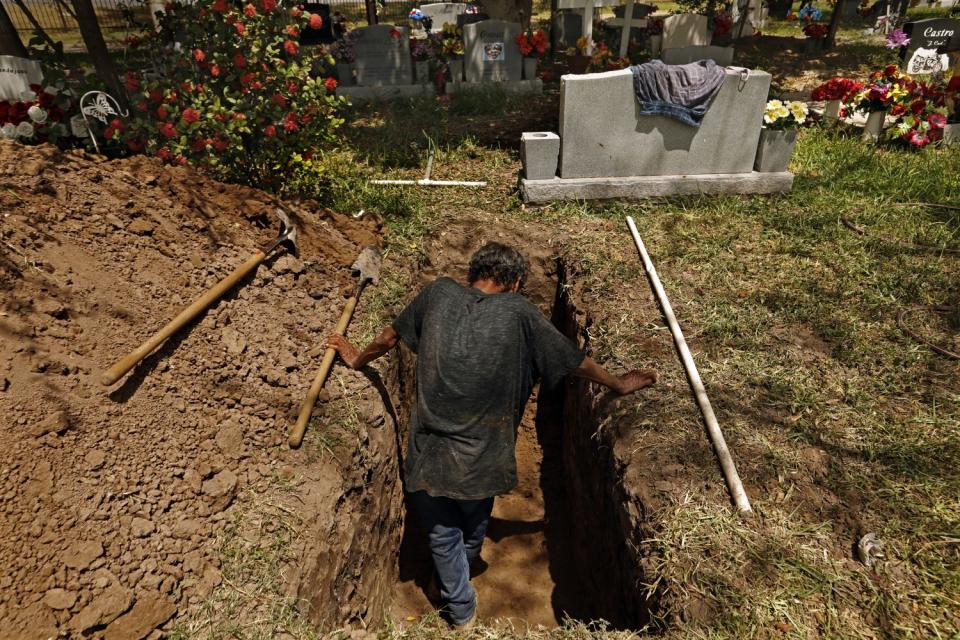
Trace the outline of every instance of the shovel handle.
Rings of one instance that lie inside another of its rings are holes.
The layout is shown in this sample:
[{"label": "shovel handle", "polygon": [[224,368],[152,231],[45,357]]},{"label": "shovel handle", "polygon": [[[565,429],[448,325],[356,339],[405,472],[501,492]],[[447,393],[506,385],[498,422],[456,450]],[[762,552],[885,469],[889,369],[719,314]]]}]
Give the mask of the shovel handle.
[{"label": "shovel handle", "polygon": [[263,262],[266,256],[262,251],[257,251],[254,255],[182,311],[166,325],[133,351],[122,358],[104,372],[101,378],[101,383],[106,386],[113,384],[161,344],[165,340],[187,324],[221,297],[239,281]]},{"label": "shovel handle", "polygon": [[[301,444],[315,403],[331,369],[337,353],[335,349],[328,347],[325,352],[320,368],[314,380],[302,405],[298,418],[289,435],[288,443],[290,448],[298,448]],[[344,336],[357,304],[360,291],[348,300],[335,329],[335,333]]]}]

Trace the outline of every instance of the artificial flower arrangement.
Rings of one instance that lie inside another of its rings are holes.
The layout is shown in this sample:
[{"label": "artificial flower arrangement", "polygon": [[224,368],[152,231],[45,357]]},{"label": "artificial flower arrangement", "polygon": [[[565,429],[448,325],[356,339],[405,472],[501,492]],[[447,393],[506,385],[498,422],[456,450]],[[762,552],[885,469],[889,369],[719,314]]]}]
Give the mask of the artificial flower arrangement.
[{"label": "artificial flower arrangement", "polygon": [[[58,90],[54,87],[43,87],[34,84],[20,96],[22,100],[14,101],[0,101],[0,137],[10,139],[18,139],[22,141],[43,142],[48,141],[55,144],[58,140],[71,136],[71,131],[63,122],[67,113],[73,106],[73,98],[70,92]],[[86,131],[75,126],[77,130],[73,133],[78,136],[86,136]]]},{"label": "artificial flower arrangement", "polygon": [[594,70],[601,71],[622,69],[630,66],[630,61],[628,57],[617,57],[606,42],[602,41],[596,44],[590,60],[590,68]]},{"label": "artificial flower arrangement", "polygon": [[910,42],[910,38],[902,29],[898,28],[887,34],[885,46],[888,49],[895,50],[907,46]]},{"label": "artificial flower arrangement", "polygon": [[810,22],[803,27],[803,33],[809,38],[816,40],[820,40],[826,38],[829,29],[827,25],[817,22]]},{"label": "artificial flower arrangement", "polygon": [[806,22],[819,22],[822,18],[822,13],[821,9],[813,7],[812,5],[807,5],[799,10],[798,17]]},{"label": "artificial flower arrangement", "polygon": [[434,50],[429,39],[417,38],[410,38],[410,52],[413,59],[418,62],[428,61],[434,57]]},{"label": "artificial flower arrangement", "polygon": [[355,53],[353,43],[352,32],[346,31],[343,36],[331,45],[330,49],[330,53],[338,63],[353,63],[355,60]]},{"label": "artificial flower arrangement", "polygon": [[787,102],[777,99],[772,99],[767,102],[763,118],[765,128],[779,130],[791,128],[805,124],[808,118],[809,113],[809,109],[806,103],[798,101],[791,101]]},{"label": "artificial flower arrangement", "polygon": [[576,41],[574,47],[569,47],[565,52],[568,56],[581,55],[585,55],[590,41],[584,36],[580,36]]},{"label": "artificial flower arrangement", "polygon": [[465,55],[465,48],[462,36],[462,29],[455,24],[445,23],[443,26],[443,30],[439,33],[440,39],[441,56],[447,60],[455,60],[461,58]]},{"label": "artificial flower arrangement", "polygon": [[516,42],[523,56],[526,57],[538,58],[544,54],[547,49],[549,44],[547,36],[543,29],[539,29],[535,32],[528,28],[528,31],[519,33],[516,38]]},{"label": "artificial flower arrangement", "polygon": [[645,29],[647,35],[650,36],[662,35],[663,31],[664,23],[663,19],[656,18],[652,18],[647,20],[647,25]]},{"label": "artificial flower arrangement", "polygon": [[884,69],[873,72],[869,78],[869,82],[863,85],[845,100],[849,107],[856,111],[867,113],[879,111],[887,111],[898,104],[909,103],[911,96],[917,85],[908,75],[902,73],[896,65],[889,65]]},{"label": "artificial flower arrangement", "polygon": [[845,100],[863,88],[864,84],[851,79],[839,77],[834,77],[814,89],[811,93],[811,100],[818,101]]}]

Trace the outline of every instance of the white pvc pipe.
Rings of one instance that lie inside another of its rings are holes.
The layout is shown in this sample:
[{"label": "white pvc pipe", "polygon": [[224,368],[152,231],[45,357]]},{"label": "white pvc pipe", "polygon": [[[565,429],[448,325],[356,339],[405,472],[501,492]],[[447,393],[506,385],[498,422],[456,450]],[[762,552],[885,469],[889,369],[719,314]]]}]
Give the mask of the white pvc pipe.
[{"label": "white pvc pipe", "polygon": [[704,419],[728,486],[737,507],[741,513],[751,513],[752,509],[716,418],[702,381],[668,299],[651,260],[640,237],[632,217],[626,216],[627,223],[643,263],[651,285],[658,298],[660,305],[667,320],[677,348]]},{"label": "white pvc pipe", "polygon": [[479,187],[485,187],[487,182],[452,181],[425,179],[419,180],[369,180],[370,184],[385,185],[408,185],[431,186],[456,186]]}]

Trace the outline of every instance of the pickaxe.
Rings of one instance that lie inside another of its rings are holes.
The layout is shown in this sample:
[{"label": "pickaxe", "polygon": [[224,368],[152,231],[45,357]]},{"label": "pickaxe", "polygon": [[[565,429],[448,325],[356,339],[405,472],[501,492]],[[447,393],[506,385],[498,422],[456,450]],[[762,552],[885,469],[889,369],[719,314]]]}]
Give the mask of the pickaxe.
[{"label": "pickaxe", "polygon": [[284,211],[278,208],[276,212],[281,222],[280,234],[272,241],[260,249],[238,268],[210,289],[136,349],[118,361],[105,372],[101,378],[101,383],[108,386],[114,383],[168,338],[186,325],[215,302],[247,275],[254,270],[276,249],[282,244],[288,245],[293,255],[297,254],[296,229]]},{"label": "pickaxe", "polygon": [[[351,267],[352,271],[358,274],[358,279],[353,296],[348,300],[335,329],[336,334],[344,335],[360,296],[363,290],[368,283],[378,284],[382,257],[380,251],[375,247],[370,246],[363,250]],[[335,349],[327,347],[320,369],[311,386],[303,403],[297,420],[290,433],[288,443],[291,448],[298,448],[301,444],[315,403],[331,369],[337,353]]]}]

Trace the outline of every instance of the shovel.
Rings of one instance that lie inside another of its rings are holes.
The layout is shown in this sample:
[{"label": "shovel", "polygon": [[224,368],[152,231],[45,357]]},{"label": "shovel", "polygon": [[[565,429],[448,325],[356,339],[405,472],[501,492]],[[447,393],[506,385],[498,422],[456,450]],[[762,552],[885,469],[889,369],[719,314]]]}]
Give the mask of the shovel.
[{"label": "shovel", "polygon": [[[354,294],[347,302],[336,326],[335,333],[344,336],[362,291],[368,283],[378,284],[382,257],[378,248],[370,246],[364,249],[351,267],[352,271],[359,274],[358,280]],[[288,441],[290,448],[298,448],[301,444],[315,403],[331,369],[337,353],[335,349],[328,347],[321,363],[320,369],[311,386],[303,403],[297,420],[290,433]]]},{"label": "shovel", "polygon": [[285,212],[278,208],[276,212],[281,222],[281,230],[276,239],[261,248],[238,268],[210,289],[136,349],[115,363],[101,376],[101,384],[108,386],[114,383],[154,350],[166,339],[181,329],[220,298],[244,277],[255,269],[281,244],[288,243],[293,254],[297,253],[296,236],[296,229],[291,223]]}]

